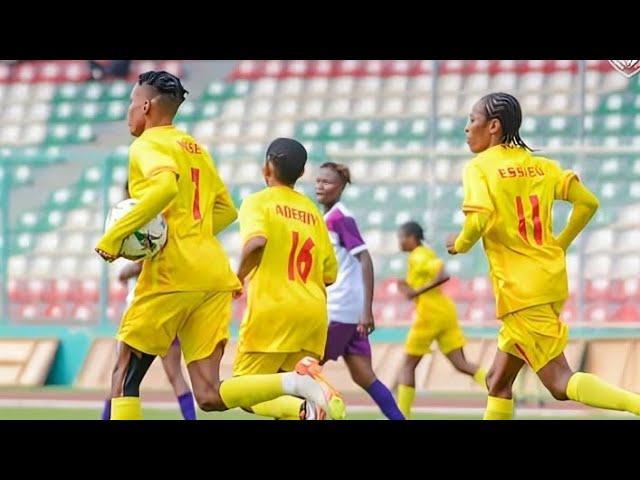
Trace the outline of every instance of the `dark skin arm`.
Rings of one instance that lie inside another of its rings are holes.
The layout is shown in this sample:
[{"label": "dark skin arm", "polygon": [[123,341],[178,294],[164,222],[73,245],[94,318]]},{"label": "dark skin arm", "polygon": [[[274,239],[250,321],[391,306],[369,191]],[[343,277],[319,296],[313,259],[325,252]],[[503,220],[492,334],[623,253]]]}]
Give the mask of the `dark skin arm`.
[{"label": "dark skin arm", "polygon": [[[244,245],[241,254],[237,274],[241,284],[244,285],[244,282],[248,274],[259,265],[267,240],[265,236],[256,236],[249,239]],[[242,294],[242,290],[234,292],[234,298],[239,298]]]},{"label": "dark skin arm", "polygon": [[403,280],[398,280],[398,288],[403,295],[409,300],[411,300],[420,295],[426,292],[443,284],[450,279],[450,277],[445,270],[443,266],[437,276],[430,282],[417,289],[413,289]]},{"label": "dark skin arm", "polygon": [[136,277],[141,274],[142,268],[142,262],[131,262],[124,267],[120,272],[118,278],[120,282],[125,283],[130,279]]},{"label": "dark skin arm", "polygon": [[368,250],[364,250],[355,255],[355,256],[361,264],[363,277],[365,299],[364,302],[364,310],[363,315],[357,327],[357,331],[363,335],[367,335],[371,333],[375,330],[375,326],[372,309],[373,294],[374,288],[374,272],[372,260]]}]

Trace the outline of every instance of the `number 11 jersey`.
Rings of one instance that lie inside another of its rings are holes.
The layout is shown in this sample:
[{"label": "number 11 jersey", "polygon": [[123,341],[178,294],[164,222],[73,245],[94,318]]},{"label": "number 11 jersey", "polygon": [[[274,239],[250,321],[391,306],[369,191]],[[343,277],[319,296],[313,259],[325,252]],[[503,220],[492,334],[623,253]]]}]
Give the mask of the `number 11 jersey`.
[{"label": "number 11 jersey", "polygon": [[244,244],[253,237],[261,236],[267,239],[259,265],[249,274],[248,303],[240,329],[239,350],[245,352],[296,352],[305,350],[321,356],[324,350],[327,328],[327,301],[326,286],[336,281],[337,262],[323,217],[310,199],[305,195],[285,186],[267,187],[245,198],[239,211],[240,233]]},{"label": "number 11 jersey", "polygon": [[466,165],[463,175],[464,197],[462,209],[465,214],[472,212],[485,212],[491,214],[491,220],[483,235],[483,245],[489,262],[498,318],[515,311],[537,305],[565,300],[568,295],[568,288],[565,255],[563,250],[557,243],[552,231],[552,207],[554,200],[566,200],[570,183],[577,176],[573,171],[561,169],[557,163],[544,157],[535,156],[523,148],[498,145],[490,148],[479,154]]}]

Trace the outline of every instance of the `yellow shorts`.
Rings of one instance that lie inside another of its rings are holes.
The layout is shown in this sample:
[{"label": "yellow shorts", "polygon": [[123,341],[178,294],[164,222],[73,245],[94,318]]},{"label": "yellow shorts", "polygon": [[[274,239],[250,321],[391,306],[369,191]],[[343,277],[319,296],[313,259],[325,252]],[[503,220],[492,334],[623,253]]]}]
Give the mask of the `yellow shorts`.
[{"label": "yellow shorts", "polygon": [[560,321],[559,316],[564,302],[557,302],[552,304],[545,304],[531,307],[508,314],[502,318],[502,325],[498,337],[498,349],[522,359],[536,372],[564,351],[568,341],[569,329],[567,325]]},{"label": "yellow shorts", "polygon": [[314,358],[319,359],[318,355],[303,350],[298,352],[237,352],[233,366],[233,376],[239,376],[255,374],[269,374],[283,372],[293,371],[298,361],[305,357],[310,356]]},{"label": "yellow shorts", "polygon": [[174,292],[172,293],[153,293],[136,296],[124,315],[117,335],[117,339],[142,352],[152,355],[166,355],[174,339],[178,336],[186,364],[208,357],[220,342],[229,340],[229,326],[231,318],[232,292]]},{"label": "yellow shorts", "polygon": [[416,317],[410,329],[406,340],[405,351],[408,355],[417,356],[422,356],[431,352],[431,345],[435,339],[440,350],[445,355],[454,350],[461,348],[467,343],[463,332],[458,323],[454,305],[452,311],[443,312],[433,316],[422,314],[416,314]]}]

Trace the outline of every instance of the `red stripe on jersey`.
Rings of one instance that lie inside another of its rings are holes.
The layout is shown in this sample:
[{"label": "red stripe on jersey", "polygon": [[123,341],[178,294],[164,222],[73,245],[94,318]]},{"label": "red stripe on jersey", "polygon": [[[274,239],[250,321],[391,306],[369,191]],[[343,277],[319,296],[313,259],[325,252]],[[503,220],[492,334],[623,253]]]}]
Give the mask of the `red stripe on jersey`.
[{"label": "red stripe on jersey", "polygon": [[534,227],[534,239],[538,245],[542,245],[542,227],[541,223],[540,216],[539,200],[537,195],[533,195],[529,196],[532,207],[532,212]]},{"label": "red stripe on jersey", "polygon": [[521,236],[524,240],[528,243],[525,218],[524,215],[524,211],[521,197],[517,195],[516,200],[516,207],[518,219],[518,229]]},{"label": "red stripe on jersey", "polygon": [[522,356],[523,356],[525,361],[531,366],[531,363],[528,358],[526,354],[519,344],[516,343],[515,346],[516,348]]}]

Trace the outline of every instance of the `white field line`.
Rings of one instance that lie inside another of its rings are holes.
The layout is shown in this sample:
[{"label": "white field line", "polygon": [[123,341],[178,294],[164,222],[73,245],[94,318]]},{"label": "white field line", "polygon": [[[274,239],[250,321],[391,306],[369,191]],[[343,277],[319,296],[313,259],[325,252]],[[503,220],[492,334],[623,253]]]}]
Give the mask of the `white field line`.
[{"label": "white field line", "polygon": [[[40,408],[63,409],[101,409],[104,405],[103,401],[89,400],[32,399],[4,398],[0,400],[0,407],[11,408]],[[516,408],[516,416],[521,415],[527,416],[532,415],[544,417],[583,417],[587,418],[593,415],[601,415],[606,413],[598,410],[555,409],[533,408]],[[435,414],[470,415],[481,416],[484,412],[484,408],[454,407],[417,407],[413,408],[414,413]],[[176,410],[177,404],[173,401],[148,401],[143,404],[145,409],[166,410]],[[378,407],[366,405],[348,405],[348,411],[365,413],[378,411]],[[606,412],[607,415],[629,415],[624,412]]]}]

